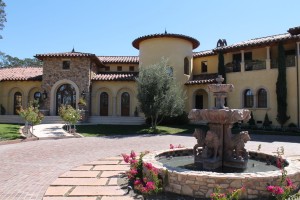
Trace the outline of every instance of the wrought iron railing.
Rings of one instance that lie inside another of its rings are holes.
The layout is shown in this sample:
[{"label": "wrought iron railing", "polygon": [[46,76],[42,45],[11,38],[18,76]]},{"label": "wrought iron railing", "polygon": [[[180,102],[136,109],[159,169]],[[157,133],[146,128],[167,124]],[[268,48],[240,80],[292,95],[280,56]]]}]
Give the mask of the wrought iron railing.
[{"label": "wrought iron railing", "polygon": [[[296,56],[294,55],[287,55],[285,59],[286,67],[292,67],[296,66]],[[278,68],[278,59],[272,59],[271,62],[271,68]]]},{"label": "wrought iron railing", "polygon": [[229,64],[228,62],[225,66],[226,70],[226,73],[235,72],[240,72],[241,70],[241,66],[240,62],[230,62]]},{"label": "wrought iron railing", "polygon": [[245,71],[259,70],[266,69],[266,61],[264,60],[248,60],[250,61],[245,61]]}]

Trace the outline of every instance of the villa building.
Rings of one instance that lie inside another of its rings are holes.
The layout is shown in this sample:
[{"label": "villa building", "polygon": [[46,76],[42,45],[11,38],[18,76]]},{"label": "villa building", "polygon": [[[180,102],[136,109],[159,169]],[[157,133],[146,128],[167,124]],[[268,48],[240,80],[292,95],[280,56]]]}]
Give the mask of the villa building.
[{"label": "villa building", "polygon": [[227,105],[232,108],[246,108],[251,110],[258,125],[263,123],[266,112],[273,125],[278,125],[276,119],[277,113],[276,84],[278,72],[277,63],[278,46],[279,42],[283,42],[286,56],[287,98],[287,114],[291,117],[287,124],[293,123],[299,126],[300,100],[300,85],[299,81],[300,75],[299,67],[300,59],[300,27],[289,28],[287,33],[253,39],[230,45],[227,45],[225,40],[219,40],[216,48],[206,51],[196,52],[192,51],[200,45],[197,39],[183,35],[166,33],[149,35],[137,38],[132,43],[133,47],[139,50],[139,56],[98,56],[94,54],[77,52],[73,48],[72,52],[38,54],[34,56],[43,62],[42,68],[30,67],[0,68],[0,92],[1,116],[16,115],[21,106],[26,107],[31,100],[38,99],[42,101],[42,109],[48,116],[57,116],[60,105],[68,104],[78,109],[79,98],[83,98],[87,103],[86,108],[89,117],[99,122],[107,117],[116,117],[124,119],[128,117],[143,116],[138,110],[137,92],[135,79],[141,67],[148,67],[160,61],[162,57],[168,58],[168,65],[173,69],[173,75],[186,92],[187,99],[185,108],[187,112],[194,108],[212,108],[215,103],[213,95],[208,92],[207,84],[214,83],[218,73],[218,54],[223,52],[226,71],[227,83],[232,83],[235,88],[228,96]]}]

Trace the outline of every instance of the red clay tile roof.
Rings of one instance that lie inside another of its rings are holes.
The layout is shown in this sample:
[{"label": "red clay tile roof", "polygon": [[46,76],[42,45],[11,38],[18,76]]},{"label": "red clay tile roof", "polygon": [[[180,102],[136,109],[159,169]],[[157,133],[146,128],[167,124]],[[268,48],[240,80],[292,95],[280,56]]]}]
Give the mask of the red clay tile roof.
[{"label": "red clay tile roof", "polygon": [[186,36],[181,34],[163,33],[161,34],[153,34],[140,37],[136,39],[132,42],[133,47],[136,47],[134,48],[139,49],[139,46],[140,42],[141,42],[148,39],[157,38],[169,37],[170,38],[178,38],[186,40],[192,43],[193,45],[193,49],[197,48],[200,44],[200,42],[196,39],[189,36]]},{"label": "red clay tile roof", "polygon": [[28,80],[36,81],[40,81],[42,80],[42,76],[43,70],[41,67],[12,67],[10,68],[0,68],[0,81],[30,81]]},{"label": "red clay tile roof", "polygon": [[298,40],[300,39],[300,35],[292,35],[289,33],[284,33],[286,34],[281,34],[270,36],[252,39],[240,42],[232,45],[219,47],[213,50],[216,51],[223,51],[235,49],[239,49],[247,47],[252,47],[265,45],[269,45],[280,41],[293,40]]},{"label": "red clay tile roof", "polygon": [[215,73],[213,74],[207,74],[195,75],[193,76],[193,80],[191,80],[185,83],[185,85],[192,85],[203,84],[216,83],[216,79],[218,76],[219,75]]},{"label": "red clay tile roof", "polygon": [[108,63],[117,63],[134,64],[138,64],[139,62],[139,57],[137,56],[98,56],[99,60],[103,63],[105,64]]},{"label": "red clay tile roof", "polygon": [[133,72],[127,73],[126,72],[120,73],[114,72],[116,73],[109,72],[111,73],[102,73],[94,75],[92,79],[94,81],[134,81],[138,74],[137,72]]},{"label": "red clay tile roof", "polygon": [[193,52],[193,57],[197,58],[198,57],[202,57],[206,56],[215,55],[218,53],[214,52],[212,51],[214,50],[205,50],[207,51]]},{"label": "red clay tile roof", "polygon": [[35,57],[41,60],[46,57],[96,57],[96,55],[94,54],[89,53],[75,52],[72,51],[72,52],[55,53],[38,54],[35,55]]}]

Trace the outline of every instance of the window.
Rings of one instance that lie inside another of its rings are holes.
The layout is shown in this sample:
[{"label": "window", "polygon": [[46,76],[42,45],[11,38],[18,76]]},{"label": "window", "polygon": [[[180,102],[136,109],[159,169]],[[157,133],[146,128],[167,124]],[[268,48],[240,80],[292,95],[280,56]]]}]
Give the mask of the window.
[{"label": "window", "polygon": [[203,109],[203,95],[198,95],[198,93],[195,97],[195,108],[198,109]]},{"label": "window", "polygon": [[40,101],[40,100],[42,96],[41,92],[35,92],[34,95],[34,100],[36,100]]},{"label": "window", "polygon": [[66,70],[70,69],[70,61],[63,61],[63,69]]},{"label": "window", "polygon": [[18,115],[22,107],[22,94],[20,92],[16,92],[14,95],[14,115]]},{"label": "window", "polygon": [[254,99],[253,98],[253,94],[251,90],[249,89],[248,89],[244,91],[244,96],[243,94],[244,100],[244,107],[247,108],[251,108],[253,107],[253,103]]},{"label": "window", "polygon": [[202,61],[201,64],[201,71],[202,73],[206,73],[207,71],[207,61]]},{"label": "window", "polygon": [[122,92],[121,99],[121,116],[129,116],[130,114],[130,96],[128,92],[124,92],[123,94]]},{"label": "window", "polygon": [[117,71],[122,71],[122,66],[118,66],[117,69]]},{"label": "window", "polygon": [[262,88],[258,90],[257,95],[257,107],[260,108],[267,108],[267,91],[264,89]]},{"label": "window", "polygon": [[244,60],[247,61],[251,61],[252,59],[252,52],[245,52],[244,55]]},{"label": "window", "polygon": [[185,57],[184,60],[184,74],[189,75],[189,61],[187,57]]},{"label": "window", "polygon": [[129,71],[132,71],[130,72],[134,71],[134,66],[129,66]]},{"label": "window", "polygon": [[110,71],[110,67],[109,66],[105,66],[105,71]]},{"label": "window", "polygon": [[100,116],[108,116],[108,112],[109,98],[108,93],[104,92],[103,91],[100,95]]}]

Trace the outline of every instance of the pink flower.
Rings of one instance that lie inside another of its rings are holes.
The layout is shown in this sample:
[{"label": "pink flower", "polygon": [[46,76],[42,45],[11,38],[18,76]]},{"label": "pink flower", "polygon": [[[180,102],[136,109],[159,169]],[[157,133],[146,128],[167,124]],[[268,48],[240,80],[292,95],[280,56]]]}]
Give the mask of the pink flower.
[{"label": "pink flower", "polygon": [[274,192],[276,195],[280,195],[284,193],[284,189],[279,186],[277,186],[273,189],[275,189]]},{"label": "pink flower", "polygon": [[130,157],[126,154],[122,154],[122,155],[124,162],[129,163],[129,161]]},{"label": "pink flower", "polygon": [[155,186],[154,182],[150,182],[150,181],[146,183],[146,188],[149,190],[147,191],[151,190],[155,190]]},{"label": "pink flower", "polygon": [[138,173],[136,169],[131,169],[130,172],[130,174],[134,176],[135,175]]},{"label": "pink flower", "polygon": [[148,170],[152,170],[153,167],[151,163],[144,163],[144,165]]},{"label": "pink flower", "polygon": [[272,192],[273,192],[275,186],[269,185],[271,186],[267,186],[267,191]]},{"label": "pink flower", "polygon": [[131,159],[130,162],[130,164],[136,164],[138,161],[135,159]]},{"label": "pink flower", "polygon": [[279,169],[283,168],[282,167],[282,158],[280,157],[278,157],[276,161],[276,164]]},{"label": "pink flower", "polygon": [[140,179],[138,179],[134,181],[134,185],[140,185],[141,183]]},{"label": "pink flower", "polygon": [[170,144],[170,149],[174,149],[174,145],[172,144]]},{"label": "pink flower", "polygon": [[135,158],[136,157],[136,153],[132,150],[130,154],[131,159],[132,158]]},{"label": "pink flower", "polygon": [[292,180],[290,178],[286,178],[286,183],[288,187],[292,187],[293,185]]}]

